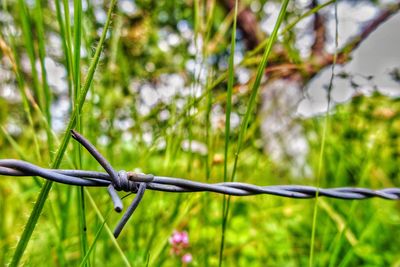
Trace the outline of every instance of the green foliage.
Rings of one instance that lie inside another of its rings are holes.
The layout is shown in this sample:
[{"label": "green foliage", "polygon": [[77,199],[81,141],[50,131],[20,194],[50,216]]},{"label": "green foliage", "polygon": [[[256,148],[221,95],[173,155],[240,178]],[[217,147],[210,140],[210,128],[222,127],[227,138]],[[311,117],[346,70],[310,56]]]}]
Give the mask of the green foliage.
[{"label": "green foliage", "polygon": [[[307,162],[310,174],[302,179],[294,176],[290,169],[293,164],[290,158],[277,162],[264,152],[259,129],[262,120],[258,113],[264,71],[269,61],[280,57],[273,45],[277,43],[290,51],[284,60],[300,64],[302,60],[294,43],[295,38],[294,25],[333,3],[329,1],[308,11],[284,5],[274,31],[254,50],[248,53],[236,27],[236,13],[227,11],[219,1],[136,1],[132,12],[125,11],[122,5],[132,1],[120,1],[112,12],[113,1],[105,5],[92,1],[63,1],[47,2],[37,1],[3,1],[1,9],[10,21],[0,20],[0,53],[2,70],[11,73],[10,81],[0,87],[10,86],[18,97],[17,101],[0,97],[0,158],[22,158],[46,167],[102,170],[97,163],[78,146],[69,144],[69,129],[79,128],[99,149],[116,168],[186,178],[200,181],[219,182],[232,179],[261,185],[286,184],[316,185],[323,130],[326,126],[325,146],[319,184],[324,187],[343,186],[362,186],[375,188],[399,186],[400,116],[399,100],[380,95],[352,97],[351,102],[335,106],[326,125],[324,115],[295,121],[304,129],[310,149]],[[303,266],[309,263],[310,241],[314,201],[290,199],[271,196],[233,197],[227,209],[223,196],[209,193],[175,194],[149,191],[117,241],[110,232],[121,216],[113,212],[109,197],[104,189],[93,188],[82,190],[29,178],[2,178],[0,186],[0,266],[8,264],[78,266],[175,266],[182,264],[179,256],[171,254],[168,240],[174,230],[186,230],[189,234],[193,266],[216,266],[222,258],[223,266]],[[357,202],[321,198],[318,202],[319,213],[316,221],[314,259],[315,266],[396,266],[400,261],[398,253],[400,228],[398,203],[375,199]],[[56,72],[45,65],[50,58],[66,73],[60,76],[61,90],[52,79]],[[236,71],[245,65],[250,71],[249,81],[239,85]],[[61,119],[62,128],[58,127],[57,107],[67,106]],[[220,246],[222,237],[221,230],[224,217],[229,219],[224,227],[224,250]],[[234,51],[239,51],[244,58],[240,63],[234,60]],[[230,114],[236,115],[240,120],[235,125]],[[124,201],[126,206],[132,198],[130,194]],[[147,89],[151,96],[142,96]]]}]

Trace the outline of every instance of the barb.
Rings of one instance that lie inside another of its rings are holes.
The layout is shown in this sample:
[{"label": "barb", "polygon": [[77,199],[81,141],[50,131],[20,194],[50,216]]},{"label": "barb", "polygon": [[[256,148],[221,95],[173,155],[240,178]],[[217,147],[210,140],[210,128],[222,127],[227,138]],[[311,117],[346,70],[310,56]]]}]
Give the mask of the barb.
[{"label": "barb", "polygon": [[12,159],[4,159],[0,160],[0,175],[9,176],[38,176],[48,180],[64,184],[70,185],[94,187],[107,187],[110,196],[114,205],[114,209],[118,212],[123,211],[123,205],[117,191],[123,191],[136,193],[136,196],[117,225],[114,231],[114,236],[117,238],[142,199],[146,189],[168,192],[180,193],[203,192],[211,192],[236,196],[246,196],[264,194],[293,198],[304,199],[313,198],[317,195],[333,198],[349,200],[357,200],[375,197],[391,200],[400,200],[400,188],[387,188],[379,190],[374,190],[366,188],[345,187],[333,188],[320,188],[308,186],[293,185],[260,186],[251,184],[235,182],[213,183],[203,183],[180,178],[157,176],[149,174],[121,171],[117,172],[111,165],[97,150],[91,143],[76,131],[71,130],[72,137],[88,150],[88,151],[99,163],[104,168],[106,172],[102,172],[81,170],[49,169],[43,168],[25,161]]}]

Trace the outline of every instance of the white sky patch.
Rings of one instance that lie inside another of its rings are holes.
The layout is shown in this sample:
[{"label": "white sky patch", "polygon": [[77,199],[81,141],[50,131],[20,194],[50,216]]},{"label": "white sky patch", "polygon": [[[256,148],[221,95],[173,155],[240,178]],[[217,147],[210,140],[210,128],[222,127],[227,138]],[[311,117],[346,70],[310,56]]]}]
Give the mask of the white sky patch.
[{"label": "white sky patch", "polygon": [[52,122],[52,129],[56,132],[61,132],[65,130],[65,128],[67,121],[67,115],[69,114],[70,106],[70,101],[68,97],[67,96],[63,96],[56,99],[58,100],[53,101],[50,108],[51,112]]},{"label": "white sky patch", "polygon": [[[67,72],[63,66],[55,62],[52,58],[46,57],[45,60],[45,67],[47,74],[47,76],[48,84],[59,93],[67,93],[68,87],[66,79]],[[36,62],[37,66],[36,68],[38,69],[39,73],[41,73],[40,64],[40,62]]]},{"label": "white sky patch", "polygon": [[237,128],[240,124],[240,117],[237,113],[233,112],[232,112],[230,116],[230,129],[232,130]]},{"label": "white sky patch", "polygon": [[197,153],[204,156],[205,155],[207,155],[208,151],[207,146],[203,143],[199,141],[195,140],[183,140],[181,144],[182,151],[183,150],[187,152],[191,150],[192,152]]},{"label": "white sky patch", "polygon": [[143,102],[143,104],[149,107],[151,107],[157,104],[159,100],[159,96],[155,88],[148,84],[144,84],[141,88],[140,91],[140,95],[141,99]]},{"label": "white sky patch", "polygon": [[101,24],[105,24],[105,23],[107,19],[107,15],[103,8],[99,7],[94,10],[94,12],[95,18],[97,22]]},{"label": "white sky patch", "polygon": [[3,11],[0,11],[0,22],[7,23],[12,23],[13,19],[13,18],[10,14]]},{"label": "white sky patch", "polygon": [[274,161],[279,162],[289,157],[291,161],[291,170],[294,177],[304,177],[306,169],[310,170],[306,163],[306,158],[309,149],[307,141],[303,133],[303,129],[295,120],[295,113],[302,96],[300,85],[296,81],[278,80],[269,83],[267,88],[262,92],[262,106],[261,110],[262,122],[261,127],[262,139],[264,143],[264,148],[266,152]]},{"label": "white sky patch", "polygon": [[178,34],[177,34],[173,32],[172,32],[168,35],[167,40],[168,44],[173,47],[174,47],[178,46],[181,42],[181,41]]},{"label": "white sky patch", "polygon": [[245,84],[249,81],[251,77],[251,73],[249,69],[242,67],[237,67],[235,71],[236,73],[239,84]]},{"label": "white sky patch", "polygon": [[194,73],[195,71],[196,63],[194,59],[189,59],[186,63],[186,69],[190,72]]},{"label": "white sky patch", "polygon": [[6,83],[2,85],[0,89],[0,96],[5,99],[9,102],[14,103],[20,102],[21,98],[19,92],[15,86],[13,86],[15,85],[10,83]]},{"label": "white sky patch", "polygon": [[12,120],[13,119],[9,119],[9,120],[5,127],[7,132],[8,133],[13,136],[17,136],[21,134],[22,132],[22,130],[20,126],[19,127],[20,123],[17,122]]},{"label": "white sky patch", "polygon": [[181,92],[184,87],[185,83],[184,79],[181,75],[177,74],[162,74],[159,79],[161,83],[157,87],[157,93],[159,94],[160,100],[161,101],[167,104],[171,103],[171,102],[175,96]]},{"label": "white sky patch", "polygon": [[[260,26],[261,30],[268,34],[269,35],[271,34],[273,30],[278,17],[278,13],[274,12],[276,13],[267,14],[265,18],[261,20]],[[268,2],[266,5],[269,3],[273,4],[272,2]]]},{"label": "white sky patch", "polygon": [[142,140],[149,146],[152,144],[153,140],[153,133],[150,131],[146,131],[148,132],[144,132],[142,136]]},{"label": "white sky patch", "polygon": [[125,131],[129,130],[130,128],[134,126],[134,120],[132,118],[128,117],[129,118],[120,119],[116,119],[114,122],[114,128],[118,130]]},{"label": "white sky patch", "polygon": [[160,121],[165,121],[169,119],[170,117],[170,112],[167,110],[162,110],[159,114],[158,116]]},{"label": "white sky patch", "polygon": [[344,79],[338,78],[335,81],[335,86],[332,90],[331,92],[331,96],[334,101],[338,103],[342,103],[348,101],[349,98],[351,98],[354,92],[354,90],[349,90],[351,87],[350,83],[348,79]]},{"label": "white sky patch", "polygon": [[219,105],[214,105],[211,110],[210,118],[211,126],[214,129],[221,129],[223,128],[225,123],[224,118],[225,115],[223,110],[221,106]]},{"label": "white sky patch", "polygon": [[[400,34],[397,34],[400,23],[400,14],[397,14],[381,25],[364,40],[356,50],[351,54],[352,60],[343,66],[336,66],[335,74],[338,74],[342,72],[347,73],[350,77],[343,78],[336,76],[334,80],[331,93],[332,101],[331,105],[333,108],[336,103],[343,103],[348,101],[357,93],[361,93],[367,96],[371,95],[376,87],[379,92],[394,97],[400,96],[400,84],[392,79],[390,73],[395,68],[400,68]],[[361,31],[363,21],[372,19],[377,13],[376,9],[368,3],[357,3],[339,2],[338,17],[339,15],[339,36],[343,42]],[[311,117],[326,111],[327,103],[327,88],[332,73],[329,65],[308,83],[305,97],[300,103],[297,111],[300,116],[307,117]],[[328,25],[328,32],[334,33],[334,22]],[[346,23],[358,26],[355,28],[351,27],[346,29],[341,29]],[[328,45],[332,51],[333,39]],[[357,85],[354,89],[351,82]]]},{"label": "white sky patch", "polygon": [[311,0],[296,0],[295,2],[294,0],[295,7],[298,9],[305,9],[309,7],[311,3]]},{"label": "white sky patch", "polygon": [[134,2],[135,1],[127,0],[120,0],[122,1],[118,1],[118,6],[120,11],[121,11],[125,14],[129,15],[133,15],[136,12],[137,8]]},{"label": "white sky patch", "polygon": [[157,86],[157,92],[159,93],[161,101],[167,104],[171,102],[177,91],[176,88],[164,84]]},{"label": "white sky patch", "polygon": [[107,146],[110,142],[111,141],[109,137],[110,136],[105,135],[101,135],[101,136],[97,138],[97,142],[102,146]]},{"label": "white sky patch", "polygon": [[180,110],[181,110],[185,107],[186,101],[185,99],[180,98],[181,99],[177,99],[175,102],[176,107]]},{"label": "white sky patch", "polygon": [[[374,18],[377,14],[378,10],[372,3],[366,1],[354,2],[342,1],[338,3],[338,45],[340,49],[344,45],[361,31],[366,22],[367,22]],[[335,48],[334,43],[335,26],[334,11],[333,7],[325,10],[329,10],[329,19],[327,23],[327,32],[329,37],[326,49],[328,52],[333,53]]]},{"label": "white sky patch", "polygon": [[238,50],[239,51],[235,51],[234,56],[234,62],[240,62],[242,61],[244,57],[243,52]]},{"label": "white sky patch", "polygon": [[165,40],[159,40],[158,44],[158,48],[159,47],[161,51],[166,52],[170,51],[170,47],[167,41]]},{"label": "white sky patch", "polygon": [[182,37],[187,40],[191,40],[193,37],[193,30],[191,29],[189,24],[188,21],[184,20],[180,20],[177,24],[177,27]]},{"label": "white sky patch", "polygon": [[310,49],[315,39],[315,38],[314,34],[311,34],[313,19],[312,17],[308,17],[303,19],[298,23],[294,26],[294,31],[296,35],[295,46],[300,52],[300,54],[303,58],[307,58],[310,55],[311,49]]},{"label": "white sky patch", "polygon": [[12,78],[14,77],[13,72],[9,69],[6,68],[11,68],[11,64],[9,61],[9,59],[4,57],[5,58],[0,59],[1,61],[2,59],[2,66],[0,66],[0,81],[1,83],[5,83],[11,80],[15,80]]},{"label": "white sky patch", "polygon": [[152,109],[148,106],[144,105],[139,105],[138,108],[138,112],[141,116],[145,116],[149,114],[151,110]]},{"label": "white sky patch", "polygon": [[59,35],[51,32],[47,34],[48,41],[46,45],[46,51],[47,55],[54,56],[57,58],[63,58],[64,56],[64,54],[62,46],[62,41]]},{"label": "white sky patch", "polygon": [[250,4],[250,8],[252,12],[256,13],[257,12],[261,9],[261,5],[259,1],[252,1]]}]

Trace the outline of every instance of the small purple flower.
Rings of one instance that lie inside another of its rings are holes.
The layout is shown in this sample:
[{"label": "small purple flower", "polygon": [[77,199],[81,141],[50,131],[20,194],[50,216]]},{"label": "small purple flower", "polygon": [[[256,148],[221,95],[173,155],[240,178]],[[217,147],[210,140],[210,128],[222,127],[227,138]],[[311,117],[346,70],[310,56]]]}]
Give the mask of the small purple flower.
[{"label": "small purple flower", "polygon": [[182,236],[180,232],[176,231],[174,231],[172,235],[169,239],[169,243],[172,245],[178,245],[182,240]]},{"label": "small purple flower", "polygon": [[187,232],[186,231],[182,231],[184,232],[181,232],[181,242],[183,246],[187,247],[189,244],[189,237]]},{"label": "small purple flower", "polygon": [[192,258],[193,259],[191,254],[189,253],[187,253],[183,255],[181,259],[183,263],[187,263],[185,264],[192,262]]},{"label": "small purple flower", "polygon": [[169,243],[173,246],[177,246],[188,247],[189,243],[189,237],[187,232],[185,231],[180,232],[176,231],[174,231],[172,235],[169,239]]}]

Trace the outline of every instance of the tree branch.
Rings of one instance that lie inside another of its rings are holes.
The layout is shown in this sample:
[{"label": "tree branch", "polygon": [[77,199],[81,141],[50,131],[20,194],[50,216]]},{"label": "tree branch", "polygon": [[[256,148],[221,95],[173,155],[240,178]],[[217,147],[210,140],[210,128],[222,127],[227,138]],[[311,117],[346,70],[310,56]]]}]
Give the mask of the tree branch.
[{"label": "tree branch", "polygon": [[[316,16],[314,24],[314,28],[316,31],[316,39],[312,47],[312,56],[300,64],[276,62],[271,61],[270,65],[266,68],[265,73],[271,78],[281,78],[298,79],[301,74],[303,82],[304,84],[313,77],[323,68],[334,63],[334,54],[324,53],[322,44],[325,42],[325,29],[320,29],[325,27],[321,26],[322,20]],[[400,0],[397,3],[389,6],[383,10],[363,28],[360,34],[359,34],[351,40],[339,51],[337,55],[336,64],[343,64],[347,62],[351,59],[351,53],[374,31],[381,25],[400,10]]]},{"label": "tree branch", "polygon": [[[259,44],[262,37],[262,33],[259,27],[259,24],[255,15],[249,8],[245,7],[246,8],[239,8],[239,11],[237,19],[237,25],[243,33],[247,48],[250,50],[254,48]],[[229,12],[233,9],[235,4],[235,0],[220,0],[220,2]]]},{"label": "tree branch", "polygon": [[[325,18],[318,12],[317,11],[314,15],[314,21],[313,26],[314,30],[315,38],[314,42],[311,48],[312,54],[314,56],[321,56],[324,54],[324,50],[326,39],[326,35]],[[313,0],[310,6],[310,9],[312,9],[319,5],[318,4],[316,0]]]},{"label": "tree branch", "polygon": [[398,12],[400,8],[400,0],[395,4],[391,5],[385,9],[380,12],[374,19],[370,21],[360,34],[351,40],[338,54],[338,62],[345,63],[349,58],[349,54],[359,46],[366,38],[382,24],[392,16]]}]

